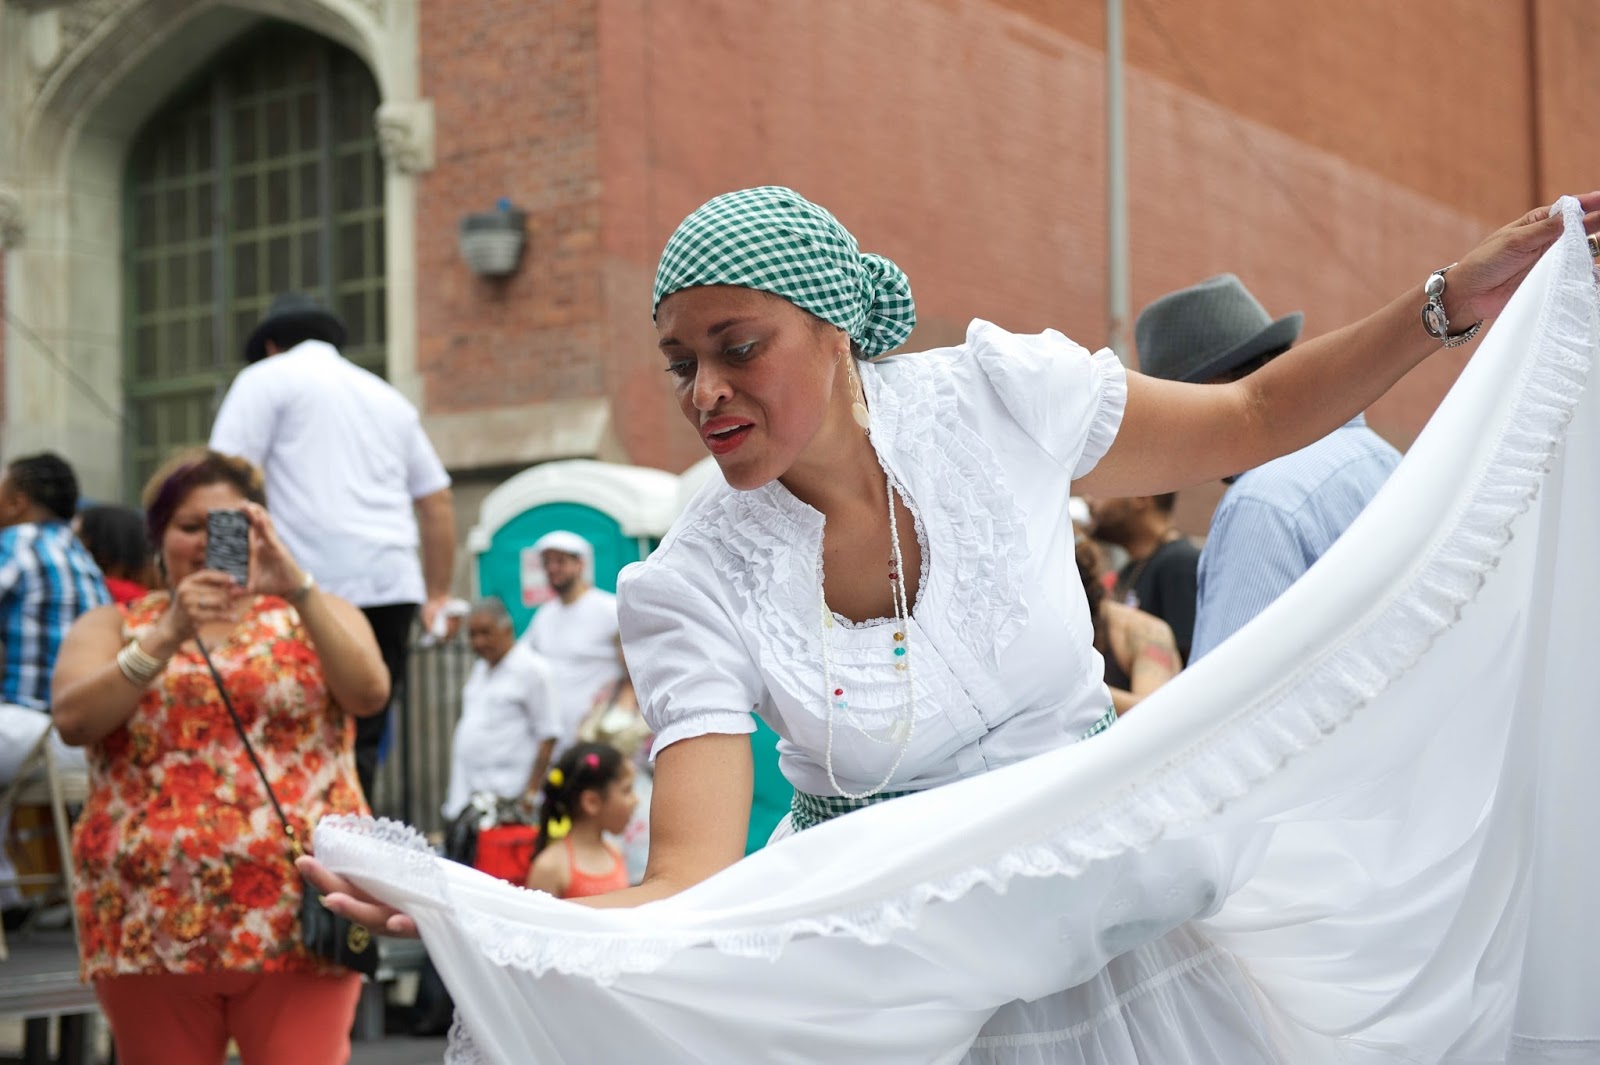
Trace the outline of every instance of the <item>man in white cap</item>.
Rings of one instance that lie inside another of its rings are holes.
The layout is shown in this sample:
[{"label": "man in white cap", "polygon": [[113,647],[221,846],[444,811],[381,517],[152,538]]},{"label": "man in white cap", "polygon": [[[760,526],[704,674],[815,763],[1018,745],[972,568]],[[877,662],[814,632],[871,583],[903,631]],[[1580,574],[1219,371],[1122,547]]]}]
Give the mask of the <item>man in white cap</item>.
[{"label": "man in white cap", "polygon": [[[1312,445],[1227,480],[1230,485],[1214,515],[1199,563],[1196,615],[1190,662],[1200,658],[1253,618],[1304,573],[1343,532],[1375,494],[1398,463],[1399,453],[1369,428],[1360,414]],[[1235,275],[1223,274],[1157,299],[1140,313],[1134,330],[1142,373],[1181,382],[1220,383],[1242,379],[1290,347],[1299,335],[1303,317],[1298,311],[1274,321]]]},{"label": "man in white cap", "polygon": [[594,586],[593,547],[586,539],[570,531],[553,531],[533,544],[555,597],[537,610],[523,638],[549,664],[556,685],[556,704],[561,727],[560,745],[574,743],[579,723],[596,698],[621,679],[622,669],[617,650],[618,626],[615,596]]}]

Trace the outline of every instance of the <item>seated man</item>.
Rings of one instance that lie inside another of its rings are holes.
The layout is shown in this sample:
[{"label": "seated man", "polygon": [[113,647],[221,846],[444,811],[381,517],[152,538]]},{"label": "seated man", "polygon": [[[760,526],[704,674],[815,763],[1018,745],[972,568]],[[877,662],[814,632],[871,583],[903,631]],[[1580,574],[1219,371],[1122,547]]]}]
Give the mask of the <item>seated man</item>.
[{"label": "seated man", "polygon": [[[68,525],[77,508],[78,485],[72,468],[56,454],[45,453],[12,460],[0,480],[0,630],[4,659],[0,675],[0,790],[14,779],[24,759],[49,726],[49,691],[56,655],[65,632],[80,614],[110,601],[101,573]],[[55,743],[57,761],[83,768],[83,751]],[[21,900],[14,888],[0,886],[0,905],[13,906]],[[0,881],[14,874],[4,848],[0,846]],[[6,837],[9,818],[0,820],[0,841]]]}]

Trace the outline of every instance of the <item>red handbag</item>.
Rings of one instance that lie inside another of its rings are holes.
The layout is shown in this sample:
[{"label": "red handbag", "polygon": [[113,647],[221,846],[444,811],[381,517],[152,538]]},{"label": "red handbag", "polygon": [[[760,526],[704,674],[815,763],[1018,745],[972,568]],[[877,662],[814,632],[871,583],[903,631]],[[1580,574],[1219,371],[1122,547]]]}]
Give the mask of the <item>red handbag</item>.
[{"label": "red handbag", "polygon": [[477,835],[476,852],[472,867],[519,886],[525,884],[533,859],[535,845],[539,830],[537,826],[508,824],[480,830]]}]

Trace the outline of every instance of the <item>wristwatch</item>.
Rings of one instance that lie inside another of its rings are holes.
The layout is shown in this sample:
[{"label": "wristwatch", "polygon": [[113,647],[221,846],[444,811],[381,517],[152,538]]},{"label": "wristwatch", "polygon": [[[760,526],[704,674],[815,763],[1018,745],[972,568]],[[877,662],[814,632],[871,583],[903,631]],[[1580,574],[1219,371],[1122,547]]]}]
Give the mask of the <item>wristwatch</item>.
[{"label": "wristwatch", "polygon": [[1424,286],[1425,303],[1422,310],[1422,324],[1427,334],[1447,347],[1457,347],[1473,339],[1481,329],[1483,323],[1481,318],[1461,333],[1452,335],[1450,331],[1450,324],[1442,302],[1442,297],[1446,288],[1445,273],[1457,264],[1453,263],[1430,274]]}]

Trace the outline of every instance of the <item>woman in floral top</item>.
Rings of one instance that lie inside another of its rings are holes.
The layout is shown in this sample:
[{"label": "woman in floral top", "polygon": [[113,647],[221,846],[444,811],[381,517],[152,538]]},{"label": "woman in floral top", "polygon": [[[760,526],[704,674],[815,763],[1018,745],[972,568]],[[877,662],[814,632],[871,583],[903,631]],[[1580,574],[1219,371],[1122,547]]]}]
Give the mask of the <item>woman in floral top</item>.
[{"label": "woman in floral top", "polygon": [[[360,977],[309,953],[300,943],[298,912],[302,890],[285,836],[195,642],[203,640],[294,830],[303,839],[324,814],[365,812],[352,755],[354,716],[378,713],[388,699],[388,677],[370,628],[357,608],[317,589],[277,537],[266,511],[259,472],[243,459],[202,451],[178,456],[153,478],[145,493],[146,519],[168,586],[136,601],[87,612],[69,631],[57,662],[53,717],[65,742],[88,747],[92,792],[73,833],[83,977],[94,985],[124,1064],[220,1065],[232,1038],[248,1065],[336,1063],[346,1061]],[[250,519],[250,583],[242,588],[224,573],[205,569],[208,511],[242,509]]]}]

